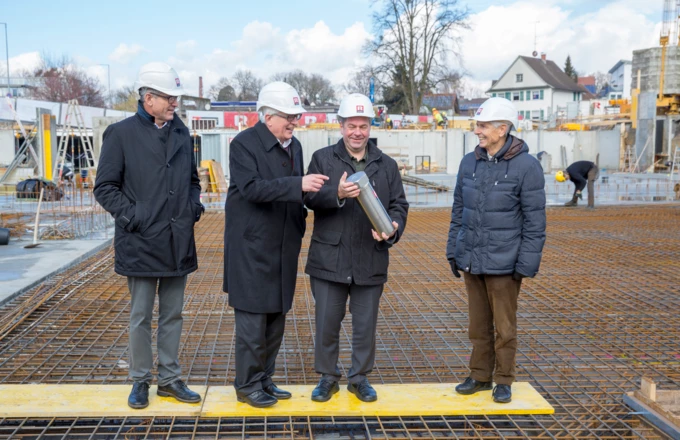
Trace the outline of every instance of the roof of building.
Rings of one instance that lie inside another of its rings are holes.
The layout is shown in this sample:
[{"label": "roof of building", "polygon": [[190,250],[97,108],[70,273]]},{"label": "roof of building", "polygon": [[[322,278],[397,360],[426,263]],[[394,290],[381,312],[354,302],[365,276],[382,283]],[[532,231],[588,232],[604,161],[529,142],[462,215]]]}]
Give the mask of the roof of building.
[{"label": "roof of building", "polygon": [[551,87],[555,89],[577,92],[583,92],[584,88],[581,87],[570,77],[554,62],[550,60],[543,60],[540,58],[536,58],[525,56],[519,56]]},{"label": "roof of building", "polygon": [[475,98],[471,99],[461,99],[459,103],[460,110],[462,111],[466,111],[479,108],[488,98]]},{"label": "roof of building", "polygon": [[631,64],[633,63],[629,60],[620,60],[607,72],[610,73],[610,74],[617,70],[621,65],[627,64]]},{"label": "roof of building", "polygon": [[578,77],[578,83],[579,85],[588,86],[593,86],[596,84],[596,80],[594,76],[584,76],[582,77]]}]

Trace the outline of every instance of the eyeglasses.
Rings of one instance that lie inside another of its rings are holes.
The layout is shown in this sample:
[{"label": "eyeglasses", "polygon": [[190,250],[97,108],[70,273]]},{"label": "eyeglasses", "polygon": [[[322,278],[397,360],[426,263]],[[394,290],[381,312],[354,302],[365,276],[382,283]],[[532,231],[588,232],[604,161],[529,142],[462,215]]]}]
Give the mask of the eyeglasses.
[{"label": "eyeglasses", "polygon": [[175,96],[165,95],[149,91],[148,93],[153,95],[167,100],[169,104],[172,104],[177,103],[180,97]]},{"label": "eyeglasses", "polygon": [[285,119],[289,122],[292,122],[300,120],[302,115],[300,114],[292,115],[288,115],[279,113],[275,113],[274,115]]}]

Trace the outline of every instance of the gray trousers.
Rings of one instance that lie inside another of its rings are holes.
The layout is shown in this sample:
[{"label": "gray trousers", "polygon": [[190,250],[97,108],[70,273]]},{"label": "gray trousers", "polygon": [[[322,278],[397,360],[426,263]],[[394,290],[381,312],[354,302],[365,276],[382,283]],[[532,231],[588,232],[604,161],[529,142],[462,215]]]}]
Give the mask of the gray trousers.
[{"label": "gray trousers", "polygon": [[380,297],[383,291],[383,285],[363,286],[352,284],[337,283],[311,277],[310,282],[315,301],[316,338],[315,353],[315,369],[325,380],[340,381],[341,375],[337,365],[339,354],[339,343],[341,324],[346,312],[346,305],[348,296],[350,301],[349,307],[352,318],[352,364],[347,376],[350,383],[359,383],[372,371],[375,360],[376,331]]},{"label": "gray trousers", "polygon": [[153,378],[151,371],[153,367],[152,336],[151,324],[156,293],[159,298],[159,313],[157,338],[158,360],[158,385],[164,386],[170,384],[180,377],[181,371],[178,358],[178,353],[183,321],[182,313],[187,276],[181,277],[128,277],[128,286],[131,293],[130,329],[129,335],[130,355],[129,353],[130,366],[129,375],[132,380],[151,382]]},{"label": "gray trousers", "polygon": [[238,395],[245,396],[273,384],[272,377],[275,371],[275,363],[282,341],[285,329],[285,313],[252,313],[241,310],[235,308],[235,375],[234,386]]}]

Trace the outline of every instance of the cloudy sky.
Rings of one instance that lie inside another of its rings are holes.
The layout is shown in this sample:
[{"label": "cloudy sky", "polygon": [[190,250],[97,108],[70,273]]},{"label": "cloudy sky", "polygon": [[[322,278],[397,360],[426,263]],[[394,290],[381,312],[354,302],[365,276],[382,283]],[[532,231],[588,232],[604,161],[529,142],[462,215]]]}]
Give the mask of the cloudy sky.
[{"label": "cloudy sky", "polygon": [[[311,73],[322,73],[338,85],[345,83],[350,73],[370,61],[361,53],[361,47],[371,35],[375,0],[311,1],[220,1],[204,0],[191,2],[122,0],[103,3],[90,2],[87,7],[71,2],[58,5],[51,0],[6,1],[1,10],[0,21],[8,22],[9,63],[12,74],[35,65],[41,54],[67,55],[107,86],[107,64],[110,69],[112,90],[132,84],[140,65],[152,61],[164,61],[174,66],[189,89],[197,93],[199,76],[203,76],[205,91],[222,76],[229,76],[239,69],[250,69],[265,80],[276,72],[299,68]],[[458,0],[470,9],[470,30],[461,33],[461,61],[452,67],[466,69],[469,87],[484,91],[518,55],[532,55],[536,33],[536,48],[562,67],[568,53],[578,72],[608,71],[619,59],[632,59],[632,50],[658,45],[663,0],[561,0],[521,1]],[[0,74],[5,72],[5,44],[0,44]],[[4,29],[0,29],[0,40],[4,40]]]}]

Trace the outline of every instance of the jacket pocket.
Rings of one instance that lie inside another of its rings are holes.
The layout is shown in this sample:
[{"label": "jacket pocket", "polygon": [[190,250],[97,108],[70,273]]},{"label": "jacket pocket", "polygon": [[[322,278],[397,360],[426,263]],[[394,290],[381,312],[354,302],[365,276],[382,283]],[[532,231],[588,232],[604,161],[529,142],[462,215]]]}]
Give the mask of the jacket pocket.
[{"label": "jacket pocket", "polygon": [[142,232],[147,229],[146,225],[148,216],[147,211],[147,203],[142,201],[137,201],[135,204],[135,216],[131,230],[133,232]]},{"label": "jacket pocket", "polygon": [[517,259],[521,242],[521,231],[517,230],[502,230],[500,231],[490,231],[488,245],[488,267],[485,269],[495,271],[504,270],[509,271],[514,269]]},{"label": "jacket pocket", "polygon": [[308,264],[312,267],[327,271],[333,272],[337,272],[339,253],[339,244],[341,239],[342,233],[337,231],[323,230],[317,230],[315,229],[312,236],[308,259]]}]

